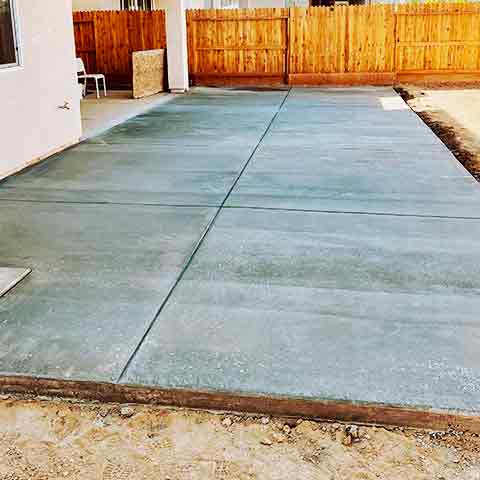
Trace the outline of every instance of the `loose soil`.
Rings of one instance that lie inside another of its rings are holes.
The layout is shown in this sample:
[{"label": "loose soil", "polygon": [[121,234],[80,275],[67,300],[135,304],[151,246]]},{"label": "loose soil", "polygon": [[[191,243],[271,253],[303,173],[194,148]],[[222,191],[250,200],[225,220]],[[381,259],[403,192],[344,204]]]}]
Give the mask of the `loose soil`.
[{"label": "loose soil", "polygon": [[[478,96],[478,88],[470,87],[470,95],[464,85],[460,91],[457,86],[427,86],[421,89],[413,86],[401,86],[396,88],[397,91],[407,103],[443,142],[466,169],[471,173],[473,177],[480,181],[480,138],[478,131],[474,131],[458,112],[449,111],[448,102],[443,102],[438,94],[440,90],[449,90],[449,96],[456,95],[460,98],[472,96],[472,103],[463,104],[462,108],[478,112],[479,123],[475,126],[480,126],[480,104],[474,101]],[[458,111],[458,106],[454,109]]]},{"label": "loose soil", "polygon": [[251,479],[316,479],[321,480],[360,479],[417,480],[480,479],[480,437],[466,432],[430,432],[421,430],[356,426],[308,421],[159,408],[161,407],[72,402],[59,399],[30,399],[4,396],[0,401],[0,480],[39,480],[64,478],[88,480],[107,479],[123,480],[150,479],[168,480]]}]

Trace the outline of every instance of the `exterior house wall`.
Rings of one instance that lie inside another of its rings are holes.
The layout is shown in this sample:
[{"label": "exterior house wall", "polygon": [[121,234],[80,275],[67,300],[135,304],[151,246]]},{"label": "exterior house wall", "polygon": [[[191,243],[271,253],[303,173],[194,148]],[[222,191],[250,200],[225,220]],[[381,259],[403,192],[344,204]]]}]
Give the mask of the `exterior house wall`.
[{"label": "exterior house wall", "polygon": [[103,10],[120,10],[120,0],[73,0],[73,11],[80,11]]},{"label": "exterior house wall", "polygon": [[[230,5],[237,8],[269,8],[295,6],[309,6],[309,0],[184,0],[184,8],[189,9],[220,8],[226,5]],[[120,0],[73,0],[73,11],[100,10],[118,10],[120,7]],[[155,8],[162,9],[162,0],[155,0]]]},{"label": "exterior house wall", "polygon": [[[120,10],[120,0],[73,0],[73,11],[109,10]],[[194,9],[209,8],[208,5],[212,0],[184,0],[184,7],[187,9]],[[163,4],[166,3],[162,0],[153,0],[154,8],[159,9],[164,8]]]},{"label": "exterior house wall", "polygon": [[[21,57],[20,66],[0,69],[0,134],[1,142],[0,165],[0,179],[63,148],[78,141],[81,135],[80,94],[76,77],[71,0],[16,0],[20,51]],[[68,103],[69,109],[58,107]]]}]

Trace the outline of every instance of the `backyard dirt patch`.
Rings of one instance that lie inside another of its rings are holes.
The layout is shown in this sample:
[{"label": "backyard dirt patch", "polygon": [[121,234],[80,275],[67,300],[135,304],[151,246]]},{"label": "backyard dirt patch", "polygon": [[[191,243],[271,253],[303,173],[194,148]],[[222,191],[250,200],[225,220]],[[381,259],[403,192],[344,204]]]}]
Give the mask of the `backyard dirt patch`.
[{"label": "backyard dirt patch", "polygon": [[454,86],[427,86],[422,88],[411,86],[397,87],[397,91],[408,104],[433,131],[451,151],[460,162],[476,179],[480,182],[480,88],[469,88]]},{"label": "backyard dirt patch", "polygon": [[167,409],[161,407],[72,402],[55,399],[33,399],[4,396],[0,402],[0,480],[49,479],[157,479],[161,480],[254,479],[316,479],[323,480],[352,479],[425,480],[480,479],[480,438],[474,434],[452,431],[446,433],[394,428],[367,427],[286,419]]}]

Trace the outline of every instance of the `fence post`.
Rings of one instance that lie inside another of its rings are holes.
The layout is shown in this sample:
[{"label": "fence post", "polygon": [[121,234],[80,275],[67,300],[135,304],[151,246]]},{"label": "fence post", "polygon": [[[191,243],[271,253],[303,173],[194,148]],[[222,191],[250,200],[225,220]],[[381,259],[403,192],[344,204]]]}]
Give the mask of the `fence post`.
[{"label": "fence post", "polygon": [[289,82],[290,60],[290,15],[291,7],[289,7],[287,11],[286,26],[286,40],[285,63],[285,82],[288,86]]},{"label": "fence post", "polygon": [[394,78],[393,80],[395,85],[397,82],[397,25],[398,17],[397,13],[398,9],[398,5],[394,3],[393,8],[393,18],[394,22],[393,31],[393,67]]},{"label": "fence post", "polygon": [[344,73],[349,73],[349,65],[350,47],[349,43],[350,29],[350,9],[354,7],[346,6],[342,6],[345,10],[345,35],[344,54],[345,58],[344,59]]}]

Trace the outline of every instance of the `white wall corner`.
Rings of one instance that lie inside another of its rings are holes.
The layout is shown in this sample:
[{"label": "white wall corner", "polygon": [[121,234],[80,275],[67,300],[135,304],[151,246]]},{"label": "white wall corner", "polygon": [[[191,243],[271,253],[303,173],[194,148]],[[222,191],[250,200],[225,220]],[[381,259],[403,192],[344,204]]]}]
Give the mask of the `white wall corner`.
[{"label": "white wall corner", "polygon": [[163,0],[157,3],[159,8],[165,9],[166,13],[167,58],[168,68],[168,81],[170,90],[174,93],[178,93],[187,91],[189,87],[188,66],[187,34],[185,4],[185,0]]}]

